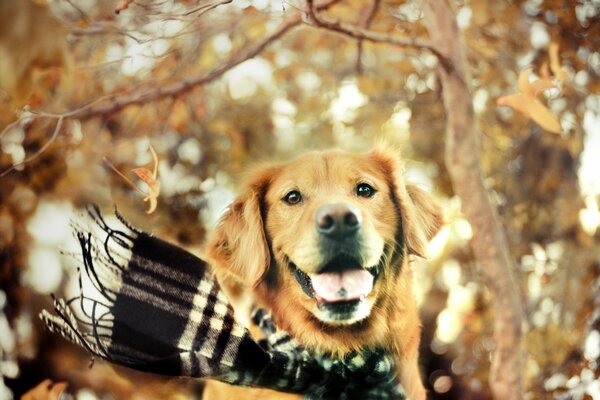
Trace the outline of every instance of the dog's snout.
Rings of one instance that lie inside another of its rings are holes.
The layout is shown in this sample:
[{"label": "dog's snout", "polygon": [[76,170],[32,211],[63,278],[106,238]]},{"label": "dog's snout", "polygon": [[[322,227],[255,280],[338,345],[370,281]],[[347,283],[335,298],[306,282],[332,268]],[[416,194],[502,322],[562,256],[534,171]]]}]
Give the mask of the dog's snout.
[{"label": "dog's snout", "polygon": [[360,227],[362,220],[361,212],[355,207],[351,205],[343,203],[324,205],[316,212],[316,227],[318,232],[329,237],[336,239],[342,239],[354,234]]}]

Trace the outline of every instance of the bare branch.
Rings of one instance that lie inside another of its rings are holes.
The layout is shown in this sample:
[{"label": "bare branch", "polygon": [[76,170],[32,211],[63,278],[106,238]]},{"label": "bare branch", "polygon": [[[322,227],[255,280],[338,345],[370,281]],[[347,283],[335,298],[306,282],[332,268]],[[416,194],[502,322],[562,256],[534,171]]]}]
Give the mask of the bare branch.
[{"label": "bare branch", "polygon": [[133,0],[122,0],[117,6],[115,9],[115,13],[118,14],[122,11],[123,11],[129,8],[130,4],[133,3]]},{"label": "bare branch", "polygon": [[446,164],[455,193],[460,197],[464,214],[472,226],[473,234],[471,245],[487,284],[494,296],[494,336],[496,343],[489,381],[495,399],[523,399],[522,378],[523,367],[522,346],[522,323],[523,317],[520,301],[520,292],[512,274],[514,270],[509,251],[506,237],[484,185],[480,153],[480,138],[475,129],[473,102],[469,85],[470,77],[467,60],[455,16],[444,0],[424,0],[425,24],[433,43],[450,63],[452,69],[440,64],[439,70],[446,116]]},{"label": "bare branch", "polygon": [[107,101],[85,109],[78,113],[74,113],[73,117],[81,119],[86,119],[101,115],[107,115],[121,110],[130,105],[148,103],[162,98],[181,95],[189,91],[195,87],[209,83],[222,76],[224,73],[243,62],[256,56],[272,43],[280,38],[293,28],[299,25],[301,21],[299,17],[283,23],[271,34],[243,51],[238,53],[225,62],[207,73],[185,78],[183,80],[162,86],[155,87],[142,93],[136,93],[110,96]]},{"label": "bare branch", "polygon": [[[298,15],[282,23],[276,30],[266,37],[234,55],[226,62],[221,64],[209,72],[202,74],[185,78],[181,81],[154,87],[144,92],[139,92],[115,95],[106,95],[82,107],[66,113],[56,114],[39,111],[30,112],[36,117],[53,118],[58,120],[54,131],[48,142],[39,150],[35,154],[16,164],[1,173],[0,177],[6,175],[18,166],[36,158],[52,144],[59,133],[64,119],[71,118],[77,118],[83,120],[114,113],[120,111],[128,106],[143,104],[167,97],[173,97],[181,95],[197,87],[211,82],[221,77],[224,73],[243,62],[252,58],[263,52],[268,46],[282,37],[291,30],[302,23],[302,18]],[[323,10],[337,4],[340,0],[330,0],[315,7],[316,10]],[[0,134],[1,138],[10,128],[21,122],[23,117],[7,126]],[[227,3],[223,0],[219,5]]]},{"label": "bare branch", "polygon": [[319,9],[314,4],[314,0],[307,0],[308,9],[306,22],[310,25],[356,39],[379,43],[385,43],[404,48],[408,48],[425,49],[437,56],[441,63],[447,66],[449,63],[444,56],[430,41],[414,37],[410,38],[373,31],[354,25],[328,19],[318,14]]},{"label": "bare branch", "polygon": [[231,3],[234,0],[222,0],[220,1],[215,1],[214,3],[204,4],[193,9],[183,14],[183,16],[188,16],[195,13],[199,12],[198,16],[202,15],[222,5]]},{"label": "bare branch", "polygon": [[[0,177],[3,177],[18,167],[39,157],[57,138],[61,128],[64,120],[64,116],[60,116],[57,121],[53,132],[49,140],[37,151],[32,155],[17,163],[12,165],[12,166],[0,173]],[[12,123],[10,126],[14,126]]]},{"label": "bare branch", "polygon": [[[177,82],[155,87],[142,93],[136,93],[108,96],[107,100],[97,104],[70,113],[71,117],[82,119],[92,118],[97,116],[110,114],[121,110],[130,105],[135,105],[143,104],[167,97],[180,95],[186,93],[194,88],[211,82],[217,79],[229,70],[245,61],[255,57],[261,53],[270,45],[282,37],[291,30],[300,24],[302,20],[300,16],[296,16],[282,23],[276,30],[269,35],[233,56],[228,60],[207,73],[189,77]],[[331,0],[315,7],[319,11],[330,7],[341,0]]]},{"label": "bare branch", "polygon": [[[380,5],[380,0],[373,0],[373,1],[361,23],[360,28],[368,29],[378,10]],[[357,56],[356,67],[358,75],[363,73],[362,57],[363,47],[363,40],[359,40],[357,44]]]}]

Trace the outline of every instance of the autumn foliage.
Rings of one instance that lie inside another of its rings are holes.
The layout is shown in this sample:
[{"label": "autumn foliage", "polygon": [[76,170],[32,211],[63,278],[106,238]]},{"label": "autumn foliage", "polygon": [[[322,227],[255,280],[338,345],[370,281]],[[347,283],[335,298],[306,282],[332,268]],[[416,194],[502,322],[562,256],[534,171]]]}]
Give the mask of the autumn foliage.
[{"label": "autumn foliage", "polygon": [[[81,206],[94,202],[109,211],[117,207],[133,224],[201,255],[205,235],[236,192],[237,185],[254,162],[291,158],[309,149],[336,147],[361,152],[382,141],[402,148],[407,179],[429,189],[443,204],[449,223],[431,243],[428,261],[415,260],[420,307],[425,323],[422,351],[423,376],[433,399],[490,399],[490,360],[497,347],[494,334],[496,288],[486,280],[486,267],[471,249],[475,223],[469,219],[455,181],[449,173],[446,150],[451,107],[444,108],[444,76],[456,72],[425,26],[420,0],[269,1],[265,0],[81,1],[0,1],[0,376],[0,398],[55,398],[60,391],[123,398],[199,398],[203,383],[145,375],[96,361],[91,369],[88,355],[43,330],[35,316],[50,304],[49,292],[70,293],[76,285],[71,254],[75,252],[68,222]],[[466,82],[470,94],[482,183],[507,241],[511,277],[522,313],[523,370],[520,374],[525,399],[599,399],[600,197],[600,6],[596,0],[441,1],[448,6],[465,50]]]}]

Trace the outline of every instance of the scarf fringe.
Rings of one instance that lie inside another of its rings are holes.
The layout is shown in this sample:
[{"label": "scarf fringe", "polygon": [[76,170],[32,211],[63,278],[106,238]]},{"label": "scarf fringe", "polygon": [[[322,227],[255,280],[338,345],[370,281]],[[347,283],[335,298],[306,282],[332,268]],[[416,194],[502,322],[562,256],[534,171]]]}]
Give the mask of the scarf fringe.
[{"label": "scarf fringe", "polygon": [[[116,209],[115,216],[122,225],[122,229],[114,229],[108,225],[97,205],[91,205],[86,208],[86,213],[81,219],[72,221],[71,225],[82,252],[74,255],[81,264],[77,267],[79,294],[67,300],[58,298],[53,293],[54,314],[44,309],[39,316],[49,330],[62,336],[85,349],[94,356],[100,357],[111,361],[125,362],[133,360],[116,359],[109,350],[114,319],[111,312],[130,258],[135,239],[141,232],[129,224]],[[93,224],[86,224],[84,219],[88,219]],[[95,292],[93,297],[89,295],[90,291]]]}]

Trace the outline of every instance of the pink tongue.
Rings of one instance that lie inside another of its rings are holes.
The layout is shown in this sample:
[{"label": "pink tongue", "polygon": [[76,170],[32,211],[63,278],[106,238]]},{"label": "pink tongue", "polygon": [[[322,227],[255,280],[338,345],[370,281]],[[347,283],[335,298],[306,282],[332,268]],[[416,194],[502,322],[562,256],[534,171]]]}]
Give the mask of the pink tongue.
[{"label": "pink tongue", "polygon": [[354,269],[341,272],[329,272],[312,275],[311,278],[313,288],[317,296],[328,302],[357,300],[364,296],[368,295],[371,291],[373,287],[373,278],[372,274],[365,270],[361,269]]}]

